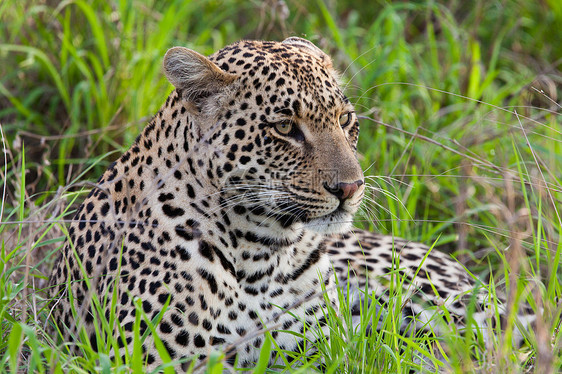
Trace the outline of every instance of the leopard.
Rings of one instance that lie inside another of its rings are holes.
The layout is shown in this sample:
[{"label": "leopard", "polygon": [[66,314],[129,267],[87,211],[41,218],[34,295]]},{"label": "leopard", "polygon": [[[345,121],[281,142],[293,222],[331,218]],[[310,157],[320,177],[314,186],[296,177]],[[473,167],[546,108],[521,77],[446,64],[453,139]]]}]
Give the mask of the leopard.
[{"label": "leopard", "polygon": [[[77,210],[67,232],[67,239],[50,277],[49,297],[53,302],[52,317],[65,340],[70,341],[83,330],[95,351],[99,343],[100,330],[120,341],[112,353],[116,356],[133,351],[136,322],[139,326],[145,367],[152,370],[163,363],[157,345],[163,346],[172,360],[202,363],[215,351],[229,351],[240,367],[252,367],[258,361],[267,330],[280,351],[298,351],[305,341],[313,344],[320,336],[331,337],[324,309],[340,310],[339,288],[346,283],[347,296],[353,300],[353,323],[360,323],[359,303],[366,301],[365,288],[383,305],[389,302],[389,279],[398,275],[410,284],[408,297],[402,308],[404,332],[413,326],[438,331],[434,310],[447,310],[457,325],[463,325],[468,302],[479,282],[448,254],[419,243],[355,228],[352,221],[365,196],[365,178],[356,155],[360,121],[351,101],[343,92],[340,76],[328,55],[308,40],[293,36],[280,42],[243,40],[230,45],[207,57],[186,47],[172,47],[163,58],[163,73],[174,88],[162,106],[128,150],[108,168]],[[496,323],[481,299],[472,315],[481,327]],[[114,323],[107,328],[100,327],[102,317]],[[269,364],[275,364],[274,349]]]}]

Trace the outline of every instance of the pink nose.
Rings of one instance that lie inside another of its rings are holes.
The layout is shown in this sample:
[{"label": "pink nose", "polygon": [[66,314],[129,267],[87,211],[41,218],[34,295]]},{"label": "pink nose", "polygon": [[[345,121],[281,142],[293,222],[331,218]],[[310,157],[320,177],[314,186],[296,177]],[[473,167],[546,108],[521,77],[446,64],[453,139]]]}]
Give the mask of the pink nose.
[{"label": "pink nose", "polygon": [[343,201],[349,198],[354,195],[362,184],[364,183],[363,180],[358,180],[352,183],[345,183],[341,182],[336,185],[333,188],[326,183],[323,185],[326,189],[340,200]]}]

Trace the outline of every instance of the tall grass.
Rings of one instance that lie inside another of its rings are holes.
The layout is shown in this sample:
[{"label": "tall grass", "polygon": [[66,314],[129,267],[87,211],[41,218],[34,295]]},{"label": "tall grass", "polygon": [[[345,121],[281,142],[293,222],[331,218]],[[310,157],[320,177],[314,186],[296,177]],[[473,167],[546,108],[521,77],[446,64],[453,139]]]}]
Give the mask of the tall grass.
[{"label": "tall grass", "polygon": [[[381,309],[374,300],[364,307],[362,328],[352,331],[337,318],[328,318],[335,338],[319,348],[326,360],[326,371],[399,372],[420,367],[420,358],[454,372],[478,371],[518,371],[553,372],[562,370],[560,326],[562,199],[562,125],[560,110],[562,8],[557,1],[395,2],[350,1],[262,2],[197,0],[191,1],[75,0],[56,2],[6,0],[0,3],[0,121],[4,154],[0,166],[3,182],[0,233],[0,370],[40,372],[142,371],[134,352],[123,362],[109,360],[108,350],[115,341],[93,351],[88,338],[78,344],[81,355],[74,355],[45,332],[49,311],[41,291],[65,236],[65,226],[93,180],[132,142],[150,115],[156,112],[171,89],[161,73],[161,58],[169,47],[182,44],[207,55],[233,41],[244,38],[279,39],[292,35],[307,37],[333,56],[348,95],[363,118],[358,151],[372,191],[357,218],[355,225],[431,244],[452,252],[480,279],[492,282],[489,293],[505,293],[510,316],[506,334],[496,329],[491,350],[482,351],[470,333],[453,334],[439,339],[396,334],[402,295],[398,286],[386,317],[377,316]],[[517,306],[526,301],[540,314],[538,324],[522,351],[511,348],[510,335]],[[383,333],[365,334],[370,317],[382,317]],[[305,367],[285,365],[283,371],[305,371],[315,358],[296,357]],[[208,364],[209,371],[223,371],[220,353]],[[344,299],[343,319],[351,317]],[[266,372],[262,361],[255,372]]]}]

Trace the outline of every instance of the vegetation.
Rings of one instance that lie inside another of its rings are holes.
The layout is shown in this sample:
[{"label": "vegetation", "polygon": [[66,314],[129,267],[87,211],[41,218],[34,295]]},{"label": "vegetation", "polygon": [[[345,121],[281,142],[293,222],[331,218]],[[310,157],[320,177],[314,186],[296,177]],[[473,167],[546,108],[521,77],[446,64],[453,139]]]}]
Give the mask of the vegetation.
[{"label": "vegetation", "polygon": [[[70,354],[55,336],[45,335],[49,310],[42,295],[50,269],[65,238],[65,225],[88,190],[87,181],[95,181],[111,161],[130,145],[148,119],[162,104],[171,88],[161,73],[161,58],[169,47],[180,44],[207,54],[241,38],[278,39],[293,35],[306,37],[333,56],[347,93],[363,117],[359,150],[373,194],[368,196],[355,224],[450,250],[478,278],[492,284],[488,291],[507,295],[508,318],[505,333],[497,329],[487,350],[470,331],[441,336],[398,336],[397,329],[403,291],[397,286],[381,333],[366,334],[367,320],[378,313],[375,302],[365,306],[361,328],[354,331],[342,323],[351,313],[328,319],[335,338],[318,348],[326,360],[326,372],[405,372],[420,365],[419,356],[434,364],[430,371],[445,369],[455,372],[525,372],[549,373],[562,371],[560,320],[562,229],[562,123],[560,99],[562,76],[562,3],[555,0],[431,1],[303,1],[133,0],[89,1],[5,0],[0,3],[0,126],[4,153],[0,165],[2,180],[2,203],[0,209],[0,370],[8,372],[142,372],[137,347],[124,362],[110,361],[108,353],[118,343],[110,341],[94,350],[87,338],[78,342],[79,355]],[[523,348],[511,347],[515,310],[527,301],[540,317]],[[311,370],[317,356],[307,357],[306,352],[291,353],[302,365],[285,365],[282,369],[291,372]],[[208,372],[221,372],[224,364],[219,353],[208,361]],[[276,343],[269,339],[262,352],[265,358]],[[254,372],[268,371],[261,361]]]}]

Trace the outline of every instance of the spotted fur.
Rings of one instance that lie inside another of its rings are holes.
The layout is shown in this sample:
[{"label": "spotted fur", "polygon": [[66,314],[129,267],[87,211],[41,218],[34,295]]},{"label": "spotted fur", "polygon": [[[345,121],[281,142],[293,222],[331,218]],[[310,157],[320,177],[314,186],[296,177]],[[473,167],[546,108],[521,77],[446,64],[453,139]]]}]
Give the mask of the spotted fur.
[{"label": "spotted fur", "polygon": [[[395,268],[412,286],[408,294],[412,297],[404,309],[405,324],[415,316],[420,326],[432,318],[426,306],[445,303],[460,325],[465,311],[462,294],[470,294],[475,284],[461,266],[444,254],[415,243],[350,228],[363,195],[363,174],[355,157],[359,126],[353,107],[339,87],[337,75],[328,56],[309,41],[292,37],[283,42],[243,41],[228,46],[208,58],[186,48],[176,47],[167,52],[164,62],[165,75],[176,88],[128,151],[110,166],[78,210],[69,230],[69,239],[51,275],[51,297],[55,300],[53,314],[67,337],[82,324],[96,347],[94,327],[98,320],[90,299],[92,294],[117,296],[115,337],[123,328],[119,354],[131,351],[137,301],[148,318],[158,320],[157,333],[172,358],[198,357],[202,361],[214,350],[236,348],[240,366],[250,366],[257,361],[264,335],[252,334],[266,326],[276,326],[272,334],[281,349],[297,349],[301,342],[293,335],[278,330],[302,332],[305,324],[329,334],[320,310],[326,306],[323,297],[316,297],[323,281],[333,307],[338,308],[334,286],[334,269],[340,281],[352,281],[357,296],[366,282],[384,304],[388,295],[386,277]],[[161,362],[150,333],[142,346],[151,369]],[[476,314],[483,326],[487,317],[484,309]],[[110,303],[100,308],[110,318]],[[148,328],[141,320],[141,335]],[[71,314],[72,303],[79,315]]]}]

